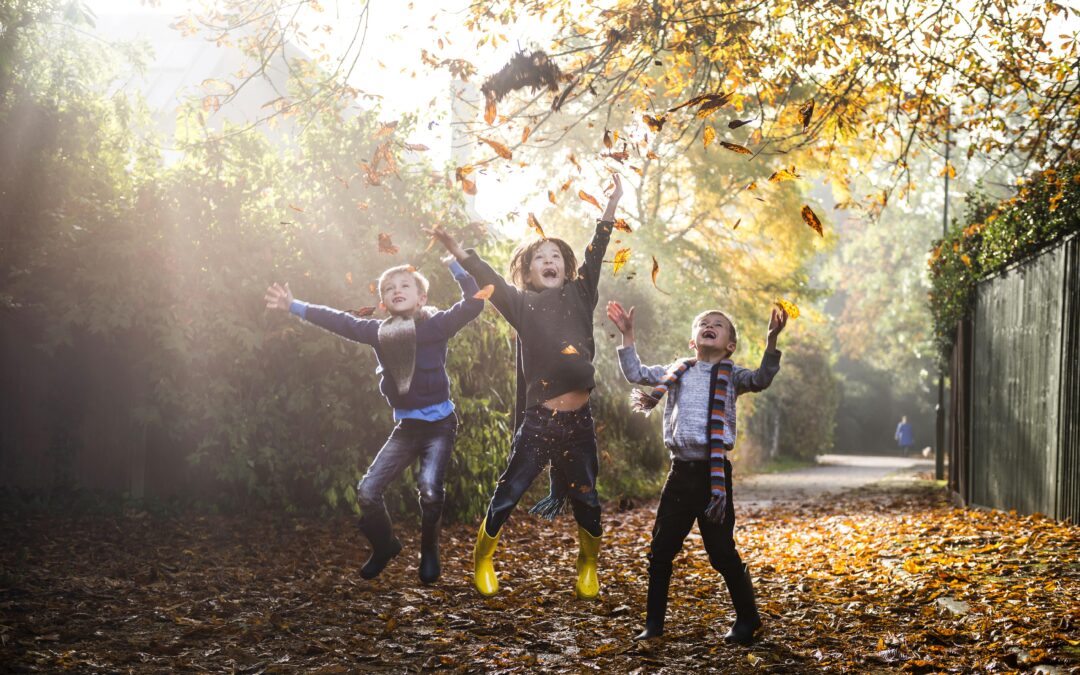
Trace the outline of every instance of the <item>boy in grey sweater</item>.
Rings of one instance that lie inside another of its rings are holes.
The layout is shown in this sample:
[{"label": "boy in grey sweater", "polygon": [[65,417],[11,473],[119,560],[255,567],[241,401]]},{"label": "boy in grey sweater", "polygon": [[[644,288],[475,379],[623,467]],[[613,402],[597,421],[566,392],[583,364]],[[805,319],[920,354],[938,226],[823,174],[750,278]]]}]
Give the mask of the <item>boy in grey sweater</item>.
[{"label": "boy in grey sweater", "polygon": [[788,316],[782,308],[772,309],[766,348],[759,369],[752,370],[733,365],[730,358],[737,345],[736,329],[730,319],[717,309],[701,313],[694,319],[689,347],[695,351],[695,358],[681,359],[669,365],[643,366],[636,352],[633,330],[633,307],[627,313],[618,302],[608,302],[607,314],[623,335],[623,345],[619,349],[620,365],[627,382],[654,386],[651,392],[635,391],[633,397],[635,409],[646,414],[667,394],[664,410],[664,442],[671,455],[671,467],[660,498],[650,545],[646,627],[635,639],[649,639],[663,634],[672,563],[696,520],[711,564],[725,579],[736,613],[736,621],[724,640],[749,645],[761,623],[748,570],[739,556],[733,537],[735,517],[731,496],[731,464],[727,457],[734,444],[736,433],[736,400],[740,394],[765,390],[779,370],[781,353],[776,347],[777,336],[785,328]]}]

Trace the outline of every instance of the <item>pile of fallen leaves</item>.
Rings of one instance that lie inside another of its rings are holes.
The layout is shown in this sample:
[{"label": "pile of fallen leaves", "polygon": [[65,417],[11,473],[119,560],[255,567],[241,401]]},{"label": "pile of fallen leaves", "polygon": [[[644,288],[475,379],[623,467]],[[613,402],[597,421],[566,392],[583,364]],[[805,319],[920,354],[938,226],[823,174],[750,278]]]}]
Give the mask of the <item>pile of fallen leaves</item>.
[{"label": "pile of fallen leaves", "polygon": [[1069,671],[1080,667],[1080,528],[1043,518],[953,508],[938,488],[866,490],[807,503],[787,502],[740,509],[737,539],[754,575],[765,626],[751,648],[726,645],[721,638],[733,616],[726,592],[693,533],[676,564],[666,636],[647,645],[630,642],[643,621],[646,558],[652,506],[621,512],[607,508],[600,601],[583,603],[572,596],[576,539],[569,518],[554,525],[517,512],[504,531],[496,558],[502,585],[499,596],[482,600],[468,583],[473,525],[450,525],[444,533],[444,578],[432,588],[416,580],[417,532],[400,526],[405,551],[377,581],[362,581],[357,572],[366,550],[353,522],[276,517],[32,515],[3,519],[0,555],[0,661],[10,671],[137,671],[336,672],[434,669],[500,671],[700,672],[708,668],[724,671],[939,672]]}]

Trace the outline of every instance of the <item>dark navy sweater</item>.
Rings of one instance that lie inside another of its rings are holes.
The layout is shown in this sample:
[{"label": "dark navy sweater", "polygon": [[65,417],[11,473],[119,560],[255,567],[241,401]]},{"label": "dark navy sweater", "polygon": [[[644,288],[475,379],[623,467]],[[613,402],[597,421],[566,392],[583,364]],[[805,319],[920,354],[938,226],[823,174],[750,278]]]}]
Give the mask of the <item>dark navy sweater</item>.
[{"label": "dark navy sweater", "polygon": [[448,340],[483,310],[484,301],[472,297],[479,291],[475,279],[454,264],[451,268],[462,290],[463,299],[448,309],[439,311],[428,318],[416,322],[416,349],[415,368],[409,391],[402,397],[391,377],[382,367],[378,338],[379,320],[363,319],[342,311],[323,306],[297,302],[303,307],[301,318],[348,339],[372,346],[380,363],[376,370],[380,377],[380,390],[393,408],[400,410],[414,410],[426,408],[450,400],[450,384],[445,369]]}]

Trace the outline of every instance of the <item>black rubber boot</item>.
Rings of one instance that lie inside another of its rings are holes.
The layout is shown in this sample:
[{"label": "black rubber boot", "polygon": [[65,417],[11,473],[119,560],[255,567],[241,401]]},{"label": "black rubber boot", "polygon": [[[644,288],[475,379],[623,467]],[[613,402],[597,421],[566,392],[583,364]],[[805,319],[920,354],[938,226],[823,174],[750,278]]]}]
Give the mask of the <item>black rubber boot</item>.
[{"label": "black rubber boot", "polygon": [[441,573],[441,568],[439,556],[439,539],[441,527],[441,508],[430,508],[422,509],[422,527],[420,553],[419,577],[422,583],[427,584],[434,583],[439,577]]},{"label": "black rubber boot", "polygon": [[645,629],[633,639],[635,640],[645,640],[663,635],[670,580],[670,574],[666,575],[650,575],[647,597],[647,612]]},{"label": "black rubber boot", "polygon": [[761,619],[756,607],[754,591],[750,574],[745,564],[738,573],[725,578],[736,614],[736,620],[724,638],[728,642],[732,642],[742,645],[748,645],[752,643],[755,631],[760,628],[762,624]]},{"label": "black rubber boot", "polygon": [[365,579],[372,579],[379,575],[386,566],[402,549],[401,543],[393,536],[391,522],[384,508],[364,515],[361,519],[360,529],[369,541],[372,550],[370,556],[361,569],[361,576]]}]

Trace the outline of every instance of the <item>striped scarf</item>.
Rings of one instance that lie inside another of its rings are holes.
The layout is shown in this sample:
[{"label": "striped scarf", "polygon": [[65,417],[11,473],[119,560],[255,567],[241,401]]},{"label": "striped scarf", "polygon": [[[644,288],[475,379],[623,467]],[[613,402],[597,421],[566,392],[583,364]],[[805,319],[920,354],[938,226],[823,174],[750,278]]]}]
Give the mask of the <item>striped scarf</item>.
[{"label": "striped scarf", "polygon": [[[711,396],[709,402],[708,427],[707,432],[710,454],[710,500],[705,511],[706,518],[718,524],[723,522],[727,505],[726,482],[726,453],[734,444],[735,421],[733,417],[735,392],[732,377],[733,362],[726,358],[713,366],[710,379]],[[696,363],[696,359],[684,359],[671,369],[661,378],[661,382],[650,391],[634,390],[630,396],[633,410],[647,414],[657,406],[663,397],[688,369]]]}]

